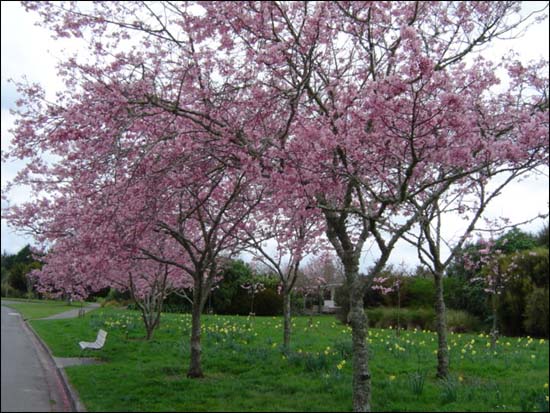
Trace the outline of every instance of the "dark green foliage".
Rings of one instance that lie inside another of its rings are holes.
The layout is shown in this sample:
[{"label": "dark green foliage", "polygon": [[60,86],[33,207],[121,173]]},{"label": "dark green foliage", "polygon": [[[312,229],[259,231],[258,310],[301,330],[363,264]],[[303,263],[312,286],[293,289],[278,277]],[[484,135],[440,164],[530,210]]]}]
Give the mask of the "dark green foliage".
[{"label": "dark green foliage", "polygon": [[18,298],[23,297],[25,293],[15,289],[6,281],[1,284],[1,297]]},{"label": "dark green foliage", "polygon": [[549,291],[547,287],[546,289],[540,288],[536,288],[528,295],[524,316],[525,314],[524,326],[527,333],[534,336],[549,338]]},{"label": "dark green foliage", "polygon": [[[282,298],[277,295],[276,290],[278,282],[277,278],[266,275],[260,275],[255,273],[249,265],[241,260],[233,260],[226,268],[222,279],[217,288],[212,293],[207,307],[211,307],[213,313],[220,314],[247,315],[252,311],[259,315],[273,315],[280,314],[282,310]],[[264,294],[261,292],[256,292],[253,299],[250,290],[243,289],[243,285],[251,282],[256,283],[260,282],[266,289]],[[274,308],[267,308],[272,304]],[[254,302],[252,307],[252,299]]]},{"label": "dark green foliage", "polygon": [[90,293],[90,294],[87,299],[87,300],[92,301],[97,298],[104,298],[108,295],[110,291],[110,287],[106,287],[98,291]]},{"label": "dark green foliage", "polygon": [[465,311],[483,320],[487,321],[490,315],[490,308],[488,305],[487,295],[480,283],[473,283],[464,277],[460,276],[456,277],[446,277],[443,279],[444,289],[444,297],[447,308]]},{"label": "dark green foliage", "polygon": [[531,234],[522,231],[516,228],[514,228],[499,238],[496,242],[496,248],[500,249],[504,254],[508,254],[519,251],[529,250],[535,248],[537,245],[536,237]]},{"label": "dark green foliage", "polygon": [[[183,296],[173,293],[167,296],[163,304],[163,311],[173,313],[186,313],[191,311],[191,302]],[[187,291],[188,296],[192,298],[192,291]]]},{"label": "dark green foliage", "polygon": [[282,295],[277,294],[276,290],[272,288],[266,288],[266,289],[256,294],[254,300],[254,311],[256,315],[265,316],[271,316],[278,315],[282,314],[283,304],[283,299]]},{"label": "dark green foliage", "polygon": [[122,292],[116,289],[112,288],[111,287],[106,297],[106,301],[121,301],[128,300],[132,297],[129,291]]},{"label": "dark green foliage", "polygon": [[400,328],[407,329],[422,329],[433,330],[435,318],[435,311],[431,308],[414,308],[416,309],[403,308],[399,309],[394,307],[379,307],[379,308],[367,310],[369,326],[377,328],[397,328],[399,319]]},{"label": "dark green foliage", "polygon": [[304,305],[305,301],[303,296],[295,294],[294,293],[291,297],[291,314],[294,315],[300,315],[304,314]]},{"label": "dark green foliage", "polygon": [[544,247],[548,249],[549,247],[550,249],[550,238],[549,227],[548,223],[545,223],[542,229],[536,234],[535,239],[538,246]]},{"label": "dark green foliage", "polygon": [[[232,314],[231,310],[233,301],[236,299],[240,299],[244,298],[240,294],[242,291],[241,285],[250,280],[253,276],[253,272],[249,265],[240,260],[232,260],[223,273],[223,278],[216,289],[211,294],[211,303],[213,312],[219,314]],[[236,314],[242,314],[243,312],[233,313]]]},{"label": "dark green foliage", "polygon": [[515,265],[514,275],[517,277],[529,278],[533,282],[535,286],[542,288],[548,288],[549,284],[549,250],[545,248],[535,248],[527,251],[518,252],[510,256],[505,264],[509,265],[513,262]]},{"label": "dark green foliage", "polygon": [[[236,293],[232,298],[232,300],[228,307],[225,310],[225,314],[242,315],[247,315],[251,312],[252,302],[252,296],[244,288],[239,288]],[[257,297],[255,295],[254,299],[255,301]]]},{"label": "dark green foliage", "polygon": [[473,332],[482,331],[484,326],[480,319],[467,312],[460,310],[446,309],[447,321],[447,326],[448,330],[456,333]]},{"label": "dark green foliage", "polygon": [[[511,230],[497,240],[496,247],[506,255],[501,262],[503,270],[507,270],[513,276],[506,282],[503,293],[498,297],[498,315],[501,333],[512,335],[532,334],[545,336],[541,332],[548,330],[547,324],[537,327],[533,324],[540,318],[535,316],[536,311],[531,308],[530,317],[530,322],[527,322],[528,313],[527,308],[531,295],[535,289],[549,289],[548,225],[545,225],[539,233],[535,236],[516,229]],[[479,245],[471,244],[465,246],[463,250],[449,267],[447,273],[448,277],[444,280],[445,300],[448,308],[464,310],[478,317],[486,323],[491,321],[491,303],[482,282],[471,282],[471,278],[478,277],[482,272],[464,268],[463,254],[468,253],[475,262]],[[540,297],[542,292],[536,294],[538,313],[545,314],[538,304],[542,302]],[[512,262],[515,268],[511,269]]]},{"label": "dark green foliage", "polygon": [[548,250],[543,247],[530,250],[517,252],[508,256],[505,261],[504,265],[509,266],[514,265],[513,276],[507,283],[504,292],[499,298],[498,310],[502,332],[509,335],[520,335],[528,333],[526,326],[529,325],[530,334],[537,335],[536,331],[548,331],[547,321],[545,325],[537,326],[533,324],[538,320],[544,320],[544,313],[536,315],[536,311],[544,311],[543,303],[531,304],[529,322],[527,322],[528,312],[527,307],[531,298],[535,297],[540,301],[541,292],[532,297],[533,292],[537,289],[548,290],[549,280],[549,263]]},{"label": "dark green foliage", "polygon": [[34,290],[34,283],[26,276],[31,270],[40,268],[41,263],[33,258],[31,250],[28,244],[16,254],[10,255],[4,252],[1,256],[1,268],[2,290],[2,296],[8,295],[11,296],[22,296],[25,294],[32,294]]},{"label": "dark green foliage", "polygon": [[[401,306],[406,307],[432,307],[435,299],[435,288],[433,278],[413,277],[408,277],[403,279],[403,283],[401,289]],[[398,294],[394,293],[392,294],[395,296]]]},{"label": "dark green foliage", "polygon": [[27,292],[27,276],[26,278],[27,271],[27,267],[23,262],[18,262],[12,266],[9,272],[8,279],[7,278],[8,283],[12,288],[21,292]]}]

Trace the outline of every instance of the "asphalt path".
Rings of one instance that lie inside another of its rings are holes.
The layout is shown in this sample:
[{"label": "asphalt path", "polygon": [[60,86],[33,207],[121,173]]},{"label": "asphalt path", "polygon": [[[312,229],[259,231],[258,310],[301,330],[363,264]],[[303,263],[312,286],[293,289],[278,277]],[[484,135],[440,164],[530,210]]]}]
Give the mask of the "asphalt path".
[{"label": "asphalt path", "polygon": [[48,360],[44,351],[40,346],[36,339],[24,324],[19,313],[2,305],[1,310],[1,412],[39,412],[62,411],[66,409],[62,387],[56,374],[55,369]]}]

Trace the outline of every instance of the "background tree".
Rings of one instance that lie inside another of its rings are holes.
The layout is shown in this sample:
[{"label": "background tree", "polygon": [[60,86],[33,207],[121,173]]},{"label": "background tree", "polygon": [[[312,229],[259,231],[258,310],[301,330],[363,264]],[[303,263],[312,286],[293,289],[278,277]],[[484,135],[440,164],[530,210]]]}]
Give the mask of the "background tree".
[{"label": "background tree", "polygon": [[[254,221],[246,232],[243,241],[254,258],[278,277],[280,284],[280,292],[283,297],[283,345],[285,350],[289,350],[290,346],[292,319],[291,321],[291,294],[300,275],[300,265],[307,254],[318,244],[315,239],[320,233],[317,223],[318,219],[309,212],[293,205],[287,205],[278,203],[276,208],[269,208],[265,206],[259,209],[263,215],[256,215]],[[274,206],[275,204],[269,196],[262,201]],[[267,244],[270,240],[274,242],[275,248],[269,248]],[[255,284],[253,283],[247,286],[253,290]]]}]

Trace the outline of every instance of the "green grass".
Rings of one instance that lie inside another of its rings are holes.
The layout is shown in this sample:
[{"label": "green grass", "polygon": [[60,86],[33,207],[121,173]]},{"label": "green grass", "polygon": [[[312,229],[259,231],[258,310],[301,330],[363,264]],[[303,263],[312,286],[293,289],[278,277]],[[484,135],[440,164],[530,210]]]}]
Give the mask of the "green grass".
[{"label": "green grass", "polygon": [[[69,367],[65,370],[89,411],[351,411],[351,331],[330,316],[314,317],[312,325],[307,317],[295,317],[291,353],[282,353],[282,318],[255,317],[204,316],[202,342],[205,379],[188,379],[186,375],[189,353],[190,316],[181,314],[163,314],[160,329],[149,343],[143,340],[144,330],[137,312],[103,307],[79,319],[31,321],[33,326],[49,345],[55,356],[66,357],[78,356],[80,351],[77,343],[82,340],[94,341],[98,328],[105,328],[109,333],[104,349],[87,353],[105,360],[104,364]],[[435,378],[436,335],[431,332],[404,330],[398,339],[392,329],[370,329],[369,342],[372,383],[372,408],[379,411],[547,411],[548,380],[549,342],[542,340],[521,338],[502,338],[495,353],[487,346],[488,336],[451,334],[449,338],[452,378],[444,383]]]},{"label": "green grass", "polygon": [[57,303],[61,302],[60,300],[56,300],[38,299],[17,298],[8,297],[3,297],[1,298],[2,302],[7,301],[14,301],[28,303]]},{"label": "green grass", "polygon": [[[3,304],[20,312],[25,319],[30,319],[46,317],[52,315],[80,308],[80,304],[74,303],[70,306],[64,301],[42,300],[17,300],[18,304],[6,304],[3,299]],[[12,302],[12,299],[7,300]]]}]

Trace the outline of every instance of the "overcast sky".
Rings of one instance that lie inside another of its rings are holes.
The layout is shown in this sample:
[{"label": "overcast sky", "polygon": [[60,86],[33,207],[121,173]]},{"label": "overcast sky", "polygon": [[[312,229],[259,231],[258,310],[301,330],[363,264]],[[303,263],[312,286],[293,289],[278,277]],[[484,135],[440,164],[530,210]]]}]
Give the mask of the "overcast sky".
[{"label": "overcast sky", "polygon": [[[18,2],[2,2],[1,4],[1,147],[3,151],[8,147],[11,137],[8,131],[13,125],[14,118],[8,111],[14,108],[18,97],[14,87],[6,81],[11,78],[20,80],[24,74],[30,82],[39,82],[46,89],[47,97],[53,98],[62,85],[56,75],[55,63],[67,55],[67,51],[79,50],[73,41],[54,41],[47,30],[34,26],[36,19],[34,14],[25,12]],[[505,216],[516,222],[521,222],[539,213],[548,211],[548,176],[547,171],[542,175],[510,186],[489,208],[489,215],[494,216]],[[484,56],[496,58],[504,54],[511,48],[520,54],[522,60],[544,58],[548,60],[549,41],[548,20],[543,23],[529,27],[525,35],[520,39],[499,42],[494,48],[483,52]],[[32,243],[32,238],[13,232],[2,218],[1,225],[1,249],[10,253],[16,252],[28,243]],[[416,250],[405,245],[399,245],[394,252],[390,261],[395,264],[403,263],[411,267],[417,265]],[[21,167],[21,162],[1,164],[1,178],[2,190]],[[23,202],[28,198],[28,192],[23,188],[9,192],[9,204]],[[456,219],[446,225],[446,233],[449,237],[459,233],[464,224],[462,220]],[[376,248],[365,251],[362,263],[362,269],[369,265],[376,253]],[[545,2],[525,2],[523,9],[527,11],[541,8]],[[522,227],[529,231],[538,231],[542,225],[541,221]],[[2,200],[2,208],[7,204]]]}]

